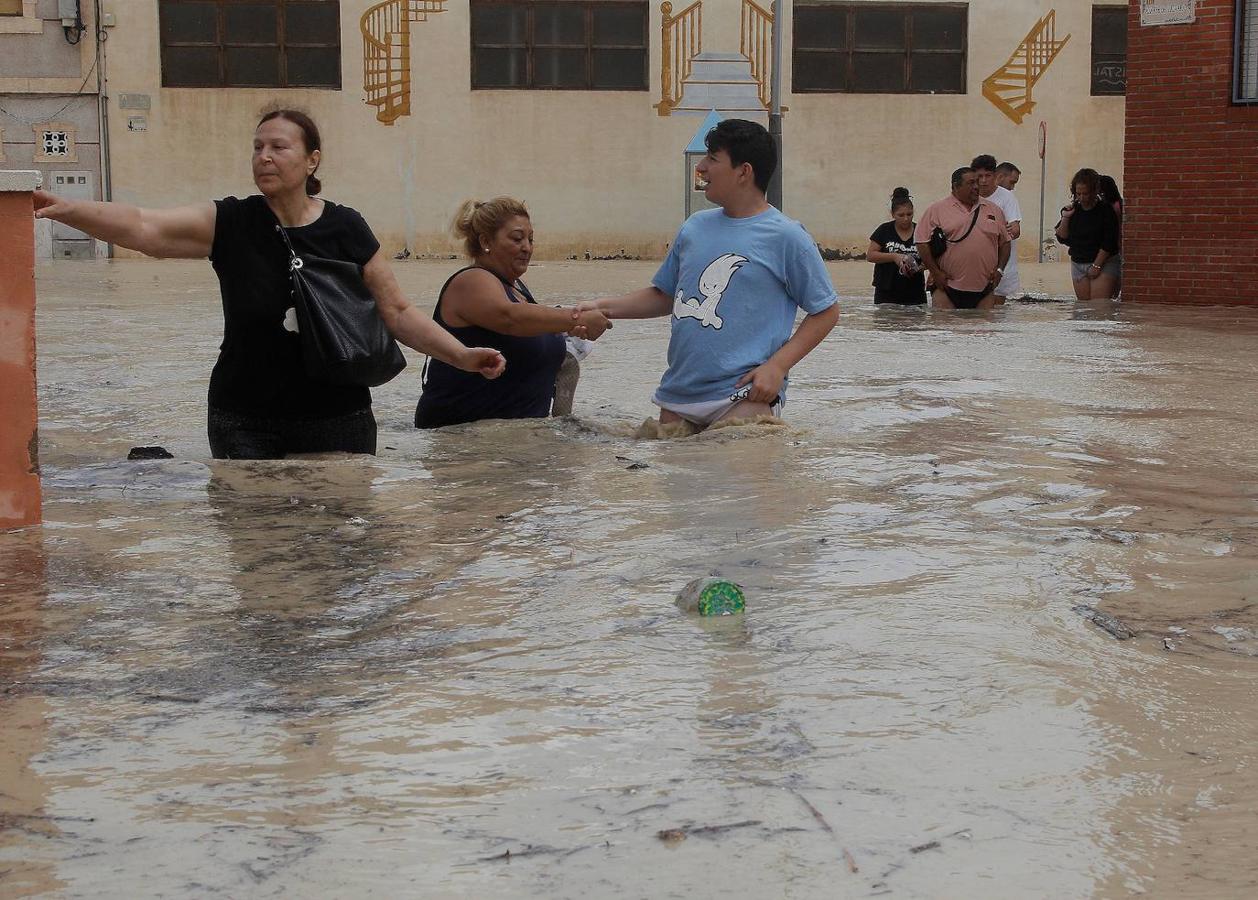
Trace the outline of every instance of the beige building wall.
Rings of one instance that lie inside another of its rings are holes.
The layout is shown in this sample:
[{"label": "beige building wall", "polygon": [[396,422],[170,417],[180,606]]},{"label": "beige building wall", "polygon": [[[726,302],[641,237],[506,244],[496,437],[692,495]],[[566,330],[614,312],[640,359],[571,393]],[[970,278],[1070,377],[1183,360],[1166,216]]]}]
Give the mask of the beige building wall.
[{"label": "beige building wall", "polygon": [[[145,205],[175,205],[253,191],[249,170],[250,137],[260,111],[278,103],[311,111],[324,133],[324,196],[360,209],[387,249],[433,254],[455,252],[446,225],[461,200],[510,193],[530,204],[542,256],[602,254],[660,255],[683,218],[683,151],[702,119],[686,115],[659,116],[653,106],[660,98],[660,7],[650,3],[651,88],[644,92],[498,91],[470,90],[470,16],[466,0],[451,0],[446,10],[412,26],[412,114],[384,126],[364,101],[360,20],[367,0],[341,0],[342,90],[169,89],[160,86],[157,0],[111,0],[105,8],[116,17],[107,42],[114,197]],[[1069,173],[1082,164],[1121,173],[1124,99],[1089,97],[1091,3],[1068,0],[1050,4],[997,0],[970,2],[967,95],[791,94],[789,66],[785,73],[786,211],[803,222],[824,247],[863,249],[873,228],[886,219],[886,199],[897,184],[909,187],[922,205],[948,192],[948,173],[981,151],[1017,161],[1025,173],[1018,191],[1027,220],[1023,254],[1033,256],[1039,185],[1038,122],[1049,122],[1048,207],[1059,207]],[[1036,109],[1018,126],[982,97],[981,82],[1007,59],[1041,14],[1056,8],[1058,34],[1071,39],[1035,89]],[[704,0],[705,50],[737,51],[740,0]],[[142,131],[127,128],[133,114],[116,106],[123,93],[149,97]]]},{"label": "beige building wall", "polygon": [[[62,191],[54,181],[59,174],[75,183],[75,196],[101,197],[102,179],[99,115],[99,68],[96,57],[94,4],[89,0],[81,0],[78,9],[83,29],[63,27],[58,0],[20,0],[4,10],[20,10],[20,14],[0,16],[0,169],[39,171],[45,189]],[[38,257],[104,255],[107,247],[80,234],[67,244],[54,241],[53,223],[40,221],[36,228],[36,252]],[[42,139],[47,131],[66,136],[53,153],[48,153]]]}]

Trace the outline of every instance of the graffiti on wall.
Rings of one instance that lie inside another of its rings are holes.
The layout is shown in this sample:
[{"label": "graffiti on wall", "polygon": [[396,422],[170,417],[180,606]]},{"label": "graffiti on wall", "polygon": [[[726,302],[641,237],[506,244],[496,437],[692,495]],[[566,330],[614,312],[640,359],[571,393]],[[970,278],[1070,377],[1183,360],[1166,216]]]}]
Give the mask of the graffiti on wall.
[{"label": "graffiti on wall", "polygon": [[1055,34],[1055,8],[1038,21],[1004,64],[984,80],[982,90],[984,96],[1016,124],[1020,124],[1034,107],[1033,88],[1056,58],[1069,39],[1069,33],[1058,40]]},{"label": "graffiti on wall", "polygon": [[410,45],[412,23],[426,22],[430,15],[444,12],[446,0],[388,0],[368,8],[359,21],[364,43],[364,81],[365,102],[377,109],[377,120],[391,126],[400,116],[410,115],[411,74]]}]

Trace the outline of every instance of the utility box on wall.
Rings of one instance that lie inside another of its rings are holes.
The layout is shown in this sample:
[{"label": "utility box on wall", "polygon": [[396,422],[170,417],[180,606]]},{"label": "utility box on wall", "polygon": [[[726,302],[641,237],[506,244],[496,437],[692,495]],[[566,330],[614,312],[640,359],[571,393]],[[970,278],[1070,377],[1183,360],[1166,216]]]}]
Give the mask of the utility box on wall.
[{"label": "utility box on wall", "polygon": [[[84,232],[58,222],[52,222],[52,257],[58,259],[91,259],[95,257],[95,240]],[[51,193],[70,199],[95,200],[94,178],[92,172],[76,171],[50,172],[49,181],[49,189]]]}]

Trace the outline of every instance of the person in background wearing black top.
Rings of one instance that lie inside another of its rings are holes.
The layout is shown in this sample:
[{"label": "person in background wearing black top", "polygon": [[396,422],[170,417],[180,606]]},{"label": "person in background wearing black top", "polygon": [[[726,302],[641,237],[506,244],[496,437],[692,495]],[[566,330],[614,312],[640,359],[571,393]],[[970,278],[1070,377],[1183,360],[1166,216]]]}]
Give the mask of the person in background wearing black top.
[{"label": "person in background wearing black top", "polygon": [[1110,205],[1114,210],[1119,219],[1120,231],[1123,217],[1123,200],[1115,179],[1111,175],[1098,174],[1097,179],[1099,198]]},{"label": "person in background wearing black top", "polygon": [[389,331],[401,342],[487,380],[500,376],[506,361],[495,349],[463,346],[407,301],[367,224],[355,210],[316,198],[322,186],[315,174],[321,159],[321,141],[316,125],[302,112],[282,109],[264,115],[253,134],[252,173],[260,194],[164,210],[145,209],[123,204],[71,200],[36,191],[36,216],[62,222],[105,241],[158,258],[210,258],[220,283],[225,322],[220,354],[210,378],[208,424],[210,449],[214,457],[244,459],[281,458],[290,453],[336,451],[375,453],[376,431],[369,388],[316,382],[303,372],[289,275],[289,255],[277,227],[283,225],[296,252],[357,262]]},{"label": "person in background wearing black top", "polygon": [[1055,229],[1056,238],[1069,248],[1072,281],[1078,300],[1109,299],[1116,297],[1120,286],[1121,272],[1119,257],[1120,241],[1118,218],[1112,206],[1100,198],[1098,187],[1099,176],[1094,169],[1082,168],[1071,179],[1072,203],[1061,210],[1061,218]]},{"label": "person in background wearing black top", "polygon": [[1098,194],[1101,201],[1110,205],[1113,209],[1117,217],[1119,237],[1118,242],[1119,249],[1115,257],[1118,268],[1118,283],[1115,287],[1115,296],[1121,296],[1121,265],[1123,210],[1123,200],[1115,179],[1111,175],[1098,174]]},{"label": "person in background wearing black top", "polygon": [[874,299],[876,304],[924,305],[926,301],[925,274],[914,240],[914,207],[911,196],[906,188],[898,187],[892,192],[890,205],[892,220],[882,224],[871,234],[866,259],[874,263],[873,284],[875,288]]},{"label": "person in background wearing black top", "polygon": [[491,382],[435,359],[429,364],[415,416],[416,428],[435,428],[487,419],[543,418],[551,414],[556,378],[567,352],[564,334],[595,340],[613,325],[602,312],[592,310],[576,313],[568,309],[538,305],[521,279],[528,269],[534,245],[534,233],[528,211],[522,202],[506,196],[485,202],[466,201],[456,215],[451,229],[461,238],[472,264],[454,273],[441,289],[433,316],[439,326],[461,341],[472,341],[499,350],[508,362],[504,376]]}]

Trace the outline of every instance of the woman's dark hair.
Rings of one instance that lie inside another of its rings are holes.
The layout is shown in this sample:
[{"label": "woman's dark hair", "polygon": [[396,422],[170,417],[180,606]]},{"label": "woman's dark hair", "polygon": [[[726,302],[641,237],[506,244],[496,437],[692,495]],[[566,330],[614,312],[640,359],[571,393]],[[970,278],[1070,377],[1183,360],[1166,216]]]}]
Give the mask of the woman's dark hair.
[{"label": "woman's dark hair", "polygon": [[1072,178],[1069,185],[1069,193],[1073,196],[1075,193],[1075,187],[1081,183],[1088,187],[1094,193],[1099,193],[1099,175],[1094,169],[1085,167],[1077,171]]},{"label": "woman's dark hair", "polygon": [[1121,206],[1123,201],[1117,184],[1113,177],[1109,175],[1098,175],[1097,181],[1099,192],[1107,202],[1112,203],[1117,202]]},{"label": "woman's dark hair", "polygon": [[896,187],[893,192],[890,199],[890,209],[893,214],[900,208],[913,205],[912,196],[906,187]]},{"label": "woman's dark hair", "polygon": [[488,201],[465,200],[456,213],[451,226],[452,232],[463,241],[467,255],[473,259],[482,254],[486,245],[511,218],[519,216],[530,218],[525,203],[511,197],[501,196]]},{"label": "woman's dark hair", "polygon": [[769,182],[778,165],[777,150],[772,137],[766,129],[758,123],[741,119],[725,119],[709,131],[705,137],[705,144],[710,153],[725,149],[734,167],[747,163],[752,166],[755,184],[760,191],[767,192]]},{"label": "woman's dark hair", "polygon": [[[309,115],[298,110],[284,108],[280,108],[268,112],[262,116],[256,128],[273,119],[284,119],[294,124],[301,130],[303,137],[303,144],[308,155],[316,151],[321,151],[321,139],[319,131],[316,125]],[[313,171],[306,179],[306,193],[313,197],[321,192],[321,183]],[[318,167],[316,163],[316,173]]]}]

